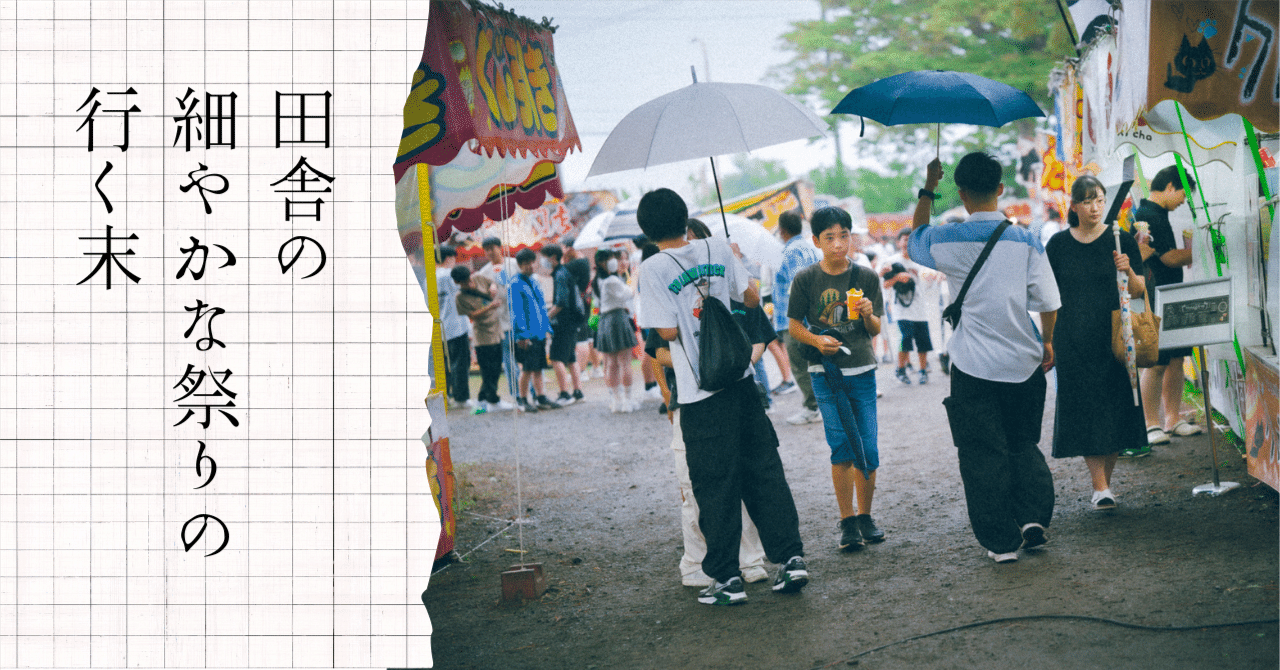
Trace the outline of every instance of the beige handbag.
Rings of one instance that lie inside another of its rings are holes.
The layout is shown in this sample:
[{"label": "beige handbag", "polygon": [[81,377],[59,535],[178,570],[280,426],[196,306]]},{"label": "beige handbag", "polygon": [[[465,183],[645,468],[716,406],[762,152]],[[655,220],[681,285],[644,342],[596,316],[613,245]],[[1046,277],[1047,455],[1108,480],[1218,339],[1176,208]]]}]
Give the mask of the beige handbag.
[{"label": "beige handbag", "polygon": [[[1149,309],[1139,310],[1131,309],[1130,313],[1134,337],[1136,365],[1140,368],[1148,368],[1156,365],[1159,354],[1159,330],[1160,318]],[[1112,312],[1112,346],[1114,357],[1123,364],[1127,362],[1126,350],[1121,325],[1121,311],[1117,309]],[[1135,305],[1140,302],[1140,299],[1131,301]]]}]

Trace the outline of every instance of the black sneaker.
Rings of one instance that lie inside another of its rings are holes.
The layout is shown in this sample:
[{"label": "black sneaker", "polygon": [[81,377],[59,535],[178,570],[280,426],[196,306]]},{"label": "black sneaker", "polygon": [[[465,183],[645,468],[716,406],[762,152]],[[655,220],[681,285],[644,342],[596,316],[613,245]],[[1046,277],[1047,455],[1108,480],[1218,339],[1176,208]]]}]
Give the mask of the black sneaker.
[{"label": "black sneaker", "polygon": [[523,397],[517,398],[518,408],[521,412],[530,413],[538,413],[538,408]]},{"label": "black sneaker", "polygon": [[558,409],[562,407],[561,405],[548,399],[545,395],[541,395],[536,398],[538,409]]},{"label": "black sneaker", "polygon": [[562,391],[557,398],[555,402],[561,406],[565,406],[573,404],[575,402],[575,398],[570,395],[569,393]]},{"label": "black sneaker", "polygon": [[699,593],[698,602],[702,604],[727,606],[746,603],[747,598],[742,579],[737,575],[724,582],[716,582],[709,586]]},{"label": "black sneaker", "polygon": [[884,541],[884,532],[877,527],[869,514],[865,514],[856,516],[858,526],[862,536],[867,543],[878,543]]},{"label": "black sneaker", "polygon": [[580,389],[575,389],[572,394],[572,399],[575,401],[584,401],[584,395]]},{"label": "black sneaker", "polygon": [[808,583],[809,578],[806,566],[801,556],[794,556],[779,568],[772,587],[773,591],[779,593],[797,593]]},{"label": "black sneaker", "polygon": [[901,382],[908,385],[912,383],[907,375],[906,368],[898,368],[896,374],[897,379]]},{"label": "black sneaker", "polygon": [[865,546],[865,541],[858,522],[858,517],[852,516],[841,520],[839,526],[842,531],[842,535],[839,546],[839,549],[846,552],[860,550]]}]

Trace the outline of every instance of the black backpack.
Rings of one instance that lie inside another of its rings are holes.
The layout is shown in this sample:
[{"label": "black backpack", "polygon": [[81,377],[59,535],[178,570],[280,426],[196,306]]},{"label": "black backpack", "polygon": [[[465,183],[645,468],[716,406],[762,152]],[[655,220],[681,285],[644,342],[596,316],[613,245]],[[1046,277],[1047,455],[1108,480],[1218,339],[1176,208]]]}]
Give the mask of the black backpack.
[{"label": "black backpack", "polygon": [[[704,294],[694,283],[702,298],[697,338],[699,353],[697,366],[693,370],[698,387],[704,391],[715,392],[723,389],[741,379],[750,364],[751,346],[745,333],[726,305],[708,292]],[[667,253],[683,271],[688,272],[672,254]],[[710,263],[710,248],[707,242],[708,256]],[[683,333],[679,333],[683,347]]]}]

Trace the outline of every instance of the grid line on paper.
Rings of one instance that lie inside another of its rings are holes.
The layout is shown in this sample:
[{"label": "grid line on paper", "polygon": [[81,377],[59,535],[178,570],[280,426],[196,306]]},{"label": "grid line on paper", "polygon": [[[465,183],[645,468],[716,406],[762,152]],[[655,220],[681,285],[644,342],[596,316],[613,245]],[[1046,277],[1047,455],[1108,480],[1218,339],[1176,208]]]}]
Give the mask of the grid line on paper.
[{"label": "grid line on paper", "polygon": [[[14,64],[0,72],[0,96],[27,91],[19,103],[0,104],[0,119],[15,131],[0,136],[0,179],[23,186],[0,194],[0,209],[14,214],[0,229],[14,254],[0,260],[0,290],[16,300],[0,306],[0,347],[16,363],[0,373],[0,425],[0,454],[0,477],[20,485],[0,495],[0,524],[16,530],[23,546],[0,547],[0,561],[21,554],[17,577],[0,576],[23,614],[0,623],[0,665],[75,667],[421,666],[429,664],[428,625],[417,594],[405,594],[407,584],[426,585],[434,538],[418,507],[432,508],[421,469],[422,392],[426,372],[418,360],[387,366],[429,339],[414,292],[390,279],[409,275],[392,227],[389,164],[399,134],[399,115],[372,113],[374,95],[407,82],[375,80],[390,65],[411,73],[422,44],[411,45],[411,8],[425,17],[426,2],[402,3],[404,19],[385,18],[389,2],[372,9],[350,2],[363,15],[339,18],[336,1],[326,3],[330,18],[309,17],[321,4],[262,0],[220,4],[216,19],[208,2],[138,4],[114,0],[53,4],[52,17],[0,1],[0,27]],[[267,90],[365,90],[370,112],[335,106],[330,121],[341,131],[366,127],[352,142],[336,136],[324,154],[338,179],[322,223],[281,220],[279,197],[254,182],[287,158],[313,154],[299,146],[273,148],[258,125],[268,104],[239,108],[238,149],[250,164],[223,173],[239,182],[208,218],[182,214],[191,196],[168,192],[208,150],[185,153],[168,145],[174,99],[168,82],[209,82],[214,60],[235,52],[219,34],[232,25],[253,26],[255,11],[275,11],[289,20],[291,41],[315,31],[328,32],[330,62],[318,73],[306,67],[323,49],[277,48],[264,33],[250,41],[249,52],[289,62],[292,77],[254,79],[247,60],[243,86],[230,82],[246,102],[266,102]],[[242,395],[242,432],[209,432],[226,461],[215,485],[194,492],[188,442],[201,435],[173,428],[176,360],[235,368],[235,379],[291,382],[291,391]],[[242,557],[228,569],[182,551],[176,525],[203,504],[211,509],[238,499]],[[133,84],[141,95],[128,153],[106,147],[109,123],[98,123],[99,151],[86,154],[75,108],[91,85],[112,92]],[[144,262],[141,285],[75,287],[90,248],[76,236],[102,235],[106,224],[142,238],[128,264]],[[235,236],[241,272],[197,285],[173,281],[172,271],[184,260],[168,242],[188,237]],[[273,233],[310,234],[333,248],[323,283],[271,280]],[[197,353],[179,334],[187,324],[183,310],[196,296],[239,304],[223,319],[241,319],[232,352]],[[258,629],[273,606],[240,587],[220,593],[214,579],[260,579],[282,565],[283,630]],[[108,215],[91,187],[105,159],[116,165],[106,185],[116,210]],[[87,577],[91,586],[82,593],[40,590],[46,575],[61,583]],[[169,41],[165,26],[192,14],[204,22],[193,32]],[[260,531],[277,528],[286,539],[285,558],[277,561]],[[364,501],[357,517],[340,518],[339,495]],[[232,206],[263,220],[246,225],[216,213]],[[365,49],[338,48],[339,36],[369,35]],[[70,44],[62,24],[86,25],[84,39]],[[383,38],[400,20],[405,43],[389,47]],[[290,346],[280,371],[272,370],[273,347]],[[367,68],[338,62],[337,54],[359,54]],[[237,471],[246,478],[240,488],[216,486]],[[348,548],[337,524],[361,529]],[[56,625],[30,615],[40,606],[56,614]],[[305,507],[328,496],[327,518]],[[120,569],[102,560],[119,543]],[[316,523],[327,532],[326,545],[303,525]],[[339,598],[336,590],[354,580],[365,585]],[[339,616],[362,610],[354,629]],[[84,608],[84,626],[63,614]],[[9,168],[15,156],[36,170]],[[119,19],[124,31],[98,20]],[[63,548],[40,548],[56,537]],[[283,488],[262,484],[283,476]],[[325,574],[322,588],[308,575]]]}]

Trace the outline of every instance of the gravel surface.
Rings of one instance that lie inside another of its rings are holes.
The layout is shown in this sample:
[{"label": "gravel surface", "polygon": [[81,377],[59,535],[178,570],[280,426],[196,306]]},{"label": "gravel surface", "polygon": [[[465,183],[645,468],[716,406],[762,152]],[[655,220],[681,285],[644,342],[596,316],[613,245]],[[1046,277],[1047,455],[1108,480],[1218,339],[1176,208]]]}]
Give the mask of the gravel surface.
[{"label": "gravel surface", "polygon": [[[695,589],[680,586],[679,503],[668,424],[652,399],[636,414],[610,414],[601,381],[585,384],[586,402],[536,415],[451,413],[451,451],[464,503],[458,518],[457,550],[465,560],[437,571],[425,595],[434,630],[433,651],[436,668],[984,668],[1280,668],[1277,580],[1280,533],[1276,492],[1250,477],[1233,449],[1219,450],[1223,477],[1243,486],[1221,497],[1193,497],[1190,489],[1211,479],[1208,437],[1177,438],[1145,459],[1119,462],[1112,483],[1120,505],[1115,511],[1093,511],[1083,459],[1050,460],[1058,499],[1047,547],[1012,564],[995,565],[972,537],[943,406],[950,380],[935,371],[930,384],[906,386],[894,379],[892,365],[878,371],[881,468],[873,513],[887,541],[848,555],[837,551],[838,519],[821,423],[791,427],[784,419],[800,409],[799,393],[781,396],[772,417],[781,441],[780,452],[795,497],[812,581],[800,595],[773,595],[767,582],[747,585],[749,603],[728,609],[699,605]],[[527,562],[542,562],[550,589],[537,601],[502,602],[500,573],[519,561],[521,546]],[[1041,445],[1047,455],[1053,430],[1053,393],[1050,389]],[[517,461],[525,522],[516,525]],[[1230,626],[1220,624],[1261,620],[1269,623]]]}]

